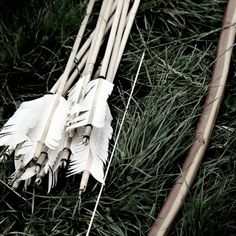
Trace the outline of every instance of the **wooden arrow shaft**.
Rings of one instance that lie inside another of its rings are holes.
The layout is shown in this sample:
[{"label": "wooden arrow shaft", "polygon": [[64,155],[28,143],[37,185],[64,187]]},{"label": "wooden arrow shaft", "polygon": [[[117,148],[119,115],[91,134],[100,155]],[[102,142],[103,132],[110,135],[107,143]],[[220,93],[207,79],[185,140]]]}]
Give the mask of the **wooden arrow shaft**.
[{"label": "wooden arrow shaft", "polygon": [[86,12],[86,14],[82,22],[74,44],[67,63],[64,71],[62,77],[59,87],[57,91],[57,94],[62,95],[63,91],[65,86],[71,70],[74,64],[75,57],[81,42],[90,16],[95,2],[95,0],[90,0],[87,7]]}]

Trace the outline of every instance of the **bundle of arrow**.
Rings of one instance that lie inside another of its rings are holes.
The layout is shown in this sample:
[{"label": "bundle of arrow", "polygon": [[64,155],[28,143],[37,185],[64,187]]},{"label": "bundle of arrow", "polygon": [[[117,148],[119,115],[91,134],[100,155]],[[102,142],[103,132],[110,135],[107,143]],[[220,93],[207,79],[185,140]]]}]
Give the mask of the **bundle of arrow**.
[{"label": "bundle of arrow", "polygon": [[[33,181],[37,184],[41,184],[43,177],[48,176],[48,192],[56,185],[58,174],[61,168],[68,166],[68,176],[82,173],[80,191],[85,191],[90,174],[98,181],[102,183],[104,178],[104,173],[103,169],[108,157],[109,140],[112,138],[111,115],[107,100],[113,89],[113,83],[139,4],[139,0],[132,1],[124,0],[115,1],[111,0],[103,0],[95,29],[80,47],[93,8],[96,0],[90,0],[83,20],[64,71],[49,93],[40,98],[22,103],[20,107],[4,126],[0,133],[0,146],[7,146],[6,154],[14,156],[15,170],[11,177],[10,185],[16,190],[23,181],[25,188]],[[106,44],[104,53],[100,50],[103,40]],[[103,59],[98,62],[98,56]],[[101,65],[96,68],[97,63]]]}]

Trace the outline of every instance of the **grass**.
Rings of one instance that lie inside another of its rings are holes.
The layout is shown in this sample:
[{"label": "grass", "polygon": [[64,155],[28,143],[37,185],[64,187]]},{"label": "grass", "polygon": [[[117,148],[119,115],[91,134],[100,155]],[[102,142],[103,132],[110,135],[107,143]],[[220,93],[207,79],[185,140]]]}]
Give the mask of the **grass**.
[{"label": "grass", "polygon": [[[179,171],[191,142],[201,110],[201,106],[209,84],[212,67],[215,59],[215,52],[225,4],[224,0],[212,1],[204,0],[196,1],[182,0],[163,1],[143,0],[140,6],[132,32],[115,81],[116,86],[110,102],[114,119],[115,138],[142,52],[146,49],[146,54],[130,108],[127,115],[98,209],[93,226],[91,235],[114,236],[146,235],[172,184]],[[2,16],[0,27],[1,37],[0,66],[1,64],[0,83],[2,87],[0,98],[2,106],[1,115],[2,125],[21,102],[40,96],[51,87],[62,71],[65,64],[78,28],[86,1],[43,1],[27,0],[20,4],[13,0],[14,4],[0,3]],[[213,135],[199,172],[193,186],[170,234],[175,235],[235,235],[236,231],[236,192],[235,163],[236,144],[235,123],[236,102],[235,75],[236,61],[233,57],[226,92]],[[93,181],[79,203],[78,192],[79,176],[67,179],[62,174],[59,185],[47,196],[45,186],[29,188],[27,192],[21,194],[28,200],[25,202],[2,186],[0,217],[0,232],[4,235],[85,235],[100,185]],[[0,177],[5,182],[12,171],[12,159],[0,165]]]}]

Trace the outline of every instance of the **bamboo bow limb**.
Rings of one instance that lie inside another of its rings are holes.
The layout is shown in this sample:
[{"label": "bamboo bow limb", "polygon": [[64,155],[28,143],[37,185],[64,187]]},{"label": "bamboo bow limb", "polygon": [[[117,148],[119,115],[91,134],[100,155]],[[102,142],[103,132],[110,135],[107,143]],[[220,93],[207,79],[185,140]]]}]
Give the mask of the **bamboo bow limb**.
[{"label": "bamboo bow limb", "polygon": [[233,46],[235,39],[236,27],[235,29],[236,19],[236,0],[229,0],[225,14],[224,21],[217,48],[217,56],[212,75],[212,80],[209,89],[208,95],[205,101],[204,106],[196,132],[196,136],[184,163],[179,176],[171,190],[164,204],[157,217],[157,218],[148,235],[151,236],[160,236],[167,235],[175,218],[185,199],[199,168],[213,130],[216,118],[219,110],[225,87],[228,73]]}]

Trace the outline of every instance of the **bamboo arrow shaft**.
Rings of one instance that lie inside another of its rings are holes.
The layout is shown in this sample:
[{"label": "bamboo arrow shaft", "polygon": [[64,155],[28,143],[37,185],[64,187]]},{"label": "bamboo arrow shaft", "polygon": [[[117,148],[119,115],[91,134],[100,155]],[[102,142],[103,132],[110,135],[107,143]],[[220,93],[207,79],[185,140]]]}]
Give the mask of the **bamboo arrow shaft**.
[{"label": "bamboo arrow shaft", "polygon": [[124,3],[120,19],[119,25],[116,36],[115,40],[111,57],[109,64],[109,67],[107,73],[107,77],[106,75],[107,80],[112,81],[114,74],[114,69],[117,57],[117,56],[119,49],[121,40],[124,30],[124,29],[126,25],[126,21],[129,7],[130,3],[130,0],[125,0]]},{"label": "bamboo arrow shaft", "polygon": [[76,39],[69,57],[69,59],[66,65],[65,70],[63,74],[63,79],[61,79],[60,85],[57,91],[57,94],[62,94],[71,70],[74,64],[74,61],[83,36],[90,16],[95,2],[95,0],[90,0],[86,10],[86,14],[81,24],[81,26],[77,35]]},{"label": "bamboo arrow shaft", "polygon": [[[65,94],[69,89],[75,80],[77,78],[78,74],[82,72],[82,68],[85,66],[88,56],[88,52],[89,54],[88,50],[84,55],[76,69],[74,71],[71,75],[67,82],[63,93]],[[111,15],[108,23],[106,27],[104,36],[101,43],[102,44],[104,40],[106,35],[110,29],[111,28],[114,16],[115,15]],[[76,60],[81,60],[77,58],[78,54],[77,53]],[[114,11],[114,7],[113,5],[112,14]],[[91,44],[91,38],[89,46]]]},{"label": "bamboo arrow shaft", "polygon": [[100,75],[101,76],[105,77],[106,75],[107,70],[110,58],[112,51],[113,46],[114,44],[115,38],[119,23],[120,17],[121,14],[124,1],[125,0],[120,0],[118,3],[114,17],[114,20],[112,25],[111,30],[108,41],[104,57],[101,68]]},{"label": "bamboo arrow shaft", "polygon": [[203,157],[209,141],[219,109],[223,95],[228,73],[236,30],[235,26],[236,22],[236,0],[229,0],[225,15],[223,27],[218,44],[217,55],[217,59],[215,63],[208,95],[205,101],[204,108],[197,128],[196,137],[188,154],[185,162],[181,170],[181,173],[172,188],[160,212],[157,217],[156,221],[149,232],[149,236],[158,236],[167,235],[168,232],[190,188],[196,175]]},{"label": "bamboo arrow shaft", "polygon": [[130,35],[131,29],[133,25],[133,23],[135,19],[136,14],[140,3],[140,0],[135,0],[131,9],[129,15],[128,21],[123,35],[119,50],[116,61],[113,73],[113,76],[111,81],[114,81],[115,76],[117,72],[121,59],[124,52],[125,47],[127,43],[129,35]]},{"label": "bamboo arrow shaft", "polygon": [[82,38],[89,18],[95,2],[95,0],[90,0],[86,11],[86,14],[83,20],[71,52],[69,58],[69,59],[66,65],[64,73],[62,74],[62,78],[61,78],[59,87],[56,93],[57,95],[54,100],[54,101],[53,105],[46,122],[40,139],[37,146],[34,156],[37,159],[40,155],[40,154],[44,147],[44,142],[47,135],[51,120],[60,100],[60,97],[63,93],[64,88],[70,72],[74,62],[75,57],[77,52]]},{"label": "bamboo arrow shaft", "polygon": [[[88,55],[88,50],[91,44],[94,34],[95,30],[93,30],[93,31],[83,45],[79,50],[77,54],[76,53],[75,61],[78,62],[80,61],[79,65],[77,67],[76,64],[74,62],[70,72],[75,68],[74,72],[73,73],[68,80],[64,89],[63,94],[64,94],[68,91],[72,84],[75,80],[79,73],[79,72],[81,73],[82,72],[77,69],[85,66]],[[112,8],[111,15],[110,13],[109,20],[107,26],[105,30],[105,35],[107,34],[111,27],[113,21],[114,15],[113,16],[116,6],[115,8],[115,4]],[[54,85],[51,89],[50,92],[54,93],[56,92],[63,77],[61,76]]]},{"label": "bamboo arrow shaft", "polygon": [[[104,36],[106,25],[107,25],[112,6],[114,4],[113,0],[104,0],[102,4],[101,11],[98,22],[96,26],[96,36],[93,40],[90,51],[90,56],[87,63],[85,70],[86,79],[84,82],[85,86],[88,83],[92,76],[93,71],[94,67],[100,47],[102,40]],[[81,192],[85,191],[89,177],[90,173],[89,172],[85,170],[82,174],[82,178],[80,184],[80,190]],[[91,132],[91,128],[89,126],[89,133]]]},{"label": "bamboo arrow shaft", "polygon": [[[92,75],[93,68],[97,57],[98,52],[106,34],[112,25],[113,17],[112,15],[115,9],[114,4],[113,6],[113,1],[110,1],[104,0],[101,7],[99,15],[99,18],[94,31],[93,32],[90,36],[91,40],[87,41],[89,43],[84,43],[88,46],[90,45],[89,49],[86,53],[83,59],[79,64],[79,68],[75,70],[69,79],[66,86],[65,87],[64,93],[65,93],[77,76],[80,69],[86,63],[85,68],[81,77],[83,77],[83,85],[86,86],[86,85],[89,81]],[[70,130],[67,134],[66,141],[65,139],[64,145],[63,156],[61,164],[61,166],[65,167],[66,165],[66,161],[69,159],[70,153],[66,151],[71,148],[70,147],[75,133],[75,130]],[[82,97],[82,92],[84,91],[78,91],[77,97],[75,99],[74,104],[76,104],[76,100],[78,103]],[[82,53],[79,52],[77,55],[82,57]],[[108,9],[105,7],[107,7],[107,3],[109,3]],[[85,79],[84,75],[88,76]],[[110,19],[108,23],[108,21],[109,17]],[[83,65],[82,64],[83,61]]]},{"label": "bamboo arrow shaft", "polygon": [[106,25],[107,25],[110,14],[113,1],[114,0],[104,0],[102,4],[101,10],[97,25],[96,26],[95,35],[91,44],[91,46],[88,60],[85,68],[85,72],[84,75],[86,75],[88,81],[85,82],[87,82],[90,80],[93,72],[94,67],[101,44],[102,40],[104,36]]}]

